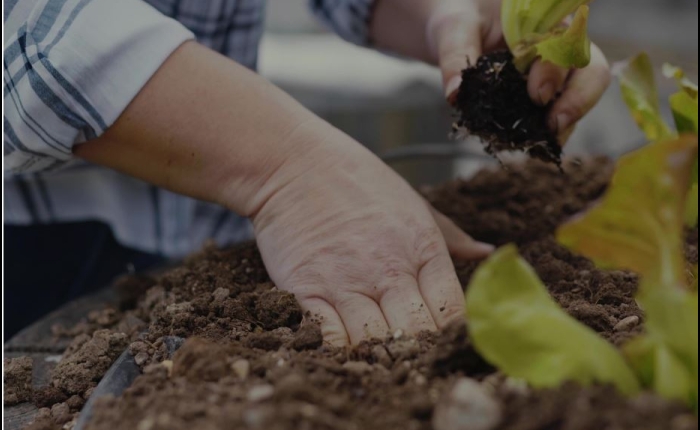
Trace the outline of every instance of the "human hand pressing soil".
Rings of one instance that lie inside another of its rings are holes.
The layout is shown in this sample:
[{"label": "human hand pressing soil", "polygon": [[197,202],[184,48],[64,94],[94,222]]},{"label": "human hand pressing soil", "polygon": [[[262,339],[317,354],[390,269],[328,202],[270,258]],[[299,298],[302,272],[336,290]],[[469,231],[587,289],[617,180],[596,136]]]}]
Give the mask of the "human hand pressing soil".
[{"label": "human hand pressing soil", "polygon": [[442,328],[455,319],[463,317],[463,295],[448,250],[458,257],[469,259],[485,257],[493,250],[492,246],[475,242],[443,215],[434,210],[402,179],[368,151],[327,124],[313,122],[297,130],[292,138],[295,147],[314,147],[305,156],[284,166],[269,181],[263,193],[269,196],[253,216],[258,244],[271,277],[279,287],[295,294],[302,307],[320,320],[325,339],[339,345],[359,342],[370,337],[381,337],[399,328],[411,333]]},{"label": "human hand pressing soil", "polygon": [[451,320],[463,317],[464,298],[448,251],[461,258],[482,258],[494,248],[474,241],[445,217],[432,209],[407,183],[360,144],[318,118],[268,82],[239,65],[195,43],[185,43],[166,61],[111,128],[97,139],[76,147],[75,153],[86,160],[109,167],[167,189],[204,200],[216,202],[254,221],[258,244],[269,273],[278,287],[295,294],[303,308],[320,319],[325,339],[339,346],[400,329],[410,333],[444,327]]},{"label": "human hand pressing soil", "polygon": [[[475,65],[482,54],[507,49],[501,26],[501,0],[379,0],[373,24],[373,39],[379,47],[428,62],[439,66],[442,72],[446,97],[453,101],[462,81],[461,73],[469,64]],[[530,96],[536,104],[543,106],[553,103],[547,121],[550,128],[557,136],[560,143],[564,144],[574,130],[576,123],[591,110],[601,97],[611,81],[609,65],[603,53],[596,45],[591,46],[591,63],[587,68],[567,70],[546,62],[536,61],[529,72],[527,89]]]}]

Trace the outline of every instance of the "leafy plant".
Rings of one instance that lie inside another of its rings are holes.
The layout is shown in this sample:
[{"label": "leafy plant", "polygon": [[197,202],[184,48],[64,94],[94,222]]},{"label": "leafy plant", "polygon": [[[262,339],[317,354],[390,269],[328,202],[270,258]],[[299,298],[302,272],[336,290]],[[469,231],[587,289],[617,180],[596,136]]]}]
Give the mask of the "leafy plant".
[{"label": "leafy plant", "polygon": [[615,385],[621,392],[632,395],[647,387],[668,398],[682,400],[697,410],[698,374],[698,297],[687,279],[682,249],[684,197],[697,155],[697,137],[686,137],[653,143],[621,159],[608,191],[599,205],[559,230],[558,239],[569,248],[590,258],[600,267],[635,270],[642,277],[638,300],[647,313],[646,333],[625,346],[621,352],[558,308],[534,272],[512,246],[501,249],[477,270],[467,290],[466,303],[470,334],[476,348],[486,359],[510,376],[524,379],[535,387],[552,387],[571,380],[584,384],[607,383]]},{"label": "leafy plant", "polygon": [[653,143],[634,154],[621,160],[609,190],[602,202],[583,217],[563,226],[558,233],[559,242],[593,260],[599,267],[632,270],[642,275],[637,300],[646,313],[646,334],[625,346],[625,355],[643,383],[665,397],[685,401],[697,409],[698,377],[698,294],[690,286],[686,274],[682,242],[686,191],[691,179],[693,167],[697,160],[697,137],[688,136],[675,140]]},{"label": "leafy plant", "polygon": [[[587,33],[589,10],[588,4],[593,0],[504,0],[502,7],[502,23],[505,39],[514,57],[514,65],[524,74],[538,57],[566,68],[574,67],[583,68],[590,63],[591,43]],[[570,25],[563,25],[564,20],[571,14],[575,14]]]},{"label": "leafy plant", "polygon": [[612,383],[623,393],[634,394],[640,390],[640,385],[619,351],[600,337],[592,330],[566,314],[551,297],[533,269],[519,255],[516,247],[512,245],[500,249],[476,271],[465,298],[469,324],[470,336],[482,356],[509,376],[524,379],[534,387],[541,388],[555,387],[566,381],[576,381],[582,384],[590,384],[595,382]]},{"label": "leafy plant", "polygon": [[[653,142],[665,139],[669,139],[680,134],[698,134],[698,86],[689,80],[681,69],[667,64],[663,68],[664,75],[677,81],[680,90],[669,98],[669,102],[674,118],[677,132],[673,130],[662,117],[652,63],[647,54],[643,53],[638,55],[621,67],[618,73],[623,97],[633,117],[648,139]],[[687,197],[685,215],[686,224],[696,227],[698,220],[698,165],[696,160],[693,175],[693,180]]]}]

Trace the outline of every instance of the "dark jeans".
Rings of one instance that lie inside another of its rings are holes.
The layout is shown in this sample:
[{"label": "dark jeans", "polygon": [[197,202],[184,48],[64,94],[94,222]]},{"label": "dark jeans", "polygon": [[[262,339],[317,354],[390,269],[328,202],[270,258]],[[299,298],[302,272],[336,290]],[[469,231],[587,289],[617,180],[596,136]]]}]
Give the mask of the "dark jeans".
[{"label": "dark jeans", "polygon": [[5,340],[9,340],[17,332],[64,304],[77,298],[105,287],[116,277],[127,272],[131,268],[138,272],[165,262],[161,256],[140,252],[118,244],[108,226],[99,222],[82,222],[29,226],[4,226],[5,263],[3,312]]}]

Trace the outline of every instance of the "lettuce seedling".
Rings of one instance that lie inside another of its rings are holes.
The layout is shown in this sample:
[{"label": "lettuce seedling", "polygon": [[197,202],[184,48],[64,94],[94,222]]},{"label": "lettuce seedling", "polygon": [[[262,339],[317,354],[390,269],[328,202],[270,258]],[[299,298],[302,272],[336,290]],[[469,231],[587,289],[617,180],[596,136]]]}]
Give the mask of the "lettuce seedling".
[{"label": "lettuce seedling", "polygon": [[509,376],[525,380],[536,388],[556,387],[567,381],[574,381],[587,385],[598,382],[613,384],[623,393],[634,394],[640,390],[640,385],[619,351],[589,328],[565,313],[551,297],[533,269],[518,254],[517,247],[510,245],[499,250],[486,262],[478,268],[467,290],[466,305],[470,336],[480,354],[488,361]]},{"label": "lettuce seedling", "polygon": [[607,383],[615,386],[623,393],[634,396],[642,387],[651,388],[664,397],[681,400],[697,410],[698,374],[698,297],[686,275],[682,249],[684,197],[697,155],[697,137],[685,137],[651,144],[621,159],[609,188],[601,203],[584,215],[563,226],[557,234],[560,243],[592,259],[599,267],[635,270],[642,278],[638,301],[647,313],[646,333],[628,344],[620,351],[559,308],[533,270],[518,254],[515,246],[508,246],[498,251],[476,270],[466,294],[466,308],[471,340],[481,355],[509,376],[523,379],[535,387],[553,387],[572,380],[582,384]]},{"label": "lettuce seedling", "polygon": [[[618,72],[623,98],[627,105],[633,117],[648,139],[653,142],[674,137],[680,134],[698,134],[698,86],[689,80],[681,69],[667,64],[662,68],[665,76],[676,80],[679,86],[679,91],[671,96],[669,100],[677,131],[673,130],[662,117],[652,64],[647,54],[642,53],[632,59],[620,68]],[[685,215],[686,224],[696,227],[698,220],[698,165],[696,160],[693,175],[693,180],[687,197]]]},{"label": "lettuce seedling", "polygon": [[653,143],[621,160],[609,189],[601,203],[581,217],[561,227],[557,234],[558,240],[570,249],[589,258],[602,268],[632,270],[641,276],[637,301],[646,313],[646,333],[625,346],[624,353],[643,385],[665,397],[684,401],[697,411],[698,379],[698,294],[687,278],[682,242],[686,196],[698,155],[698,136],[686,135],[682,138]]},{"label": "lettuce seedling", "polygon": [[[526,73],[537,57],[566,68],[584,68],[590,63],[591,45],[587,32],[589,9],[588,4],[593,0],[504,0],[502,6],[502,26],[505,39],[514,57],[514,64],[521,73]],[[575,14],[570,26],[562,24],[570,14]]]}]

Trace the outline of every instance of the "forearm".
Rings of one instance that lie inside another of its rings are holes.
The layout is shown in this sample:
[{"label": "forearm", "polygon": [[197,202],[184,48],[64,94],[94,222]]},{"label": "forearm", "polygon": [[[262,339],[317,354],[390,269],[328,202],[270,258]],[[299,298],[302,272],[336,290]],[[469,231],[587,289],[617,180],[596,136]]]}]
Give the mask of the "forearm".
[{"label": "forearm", "polygon": [[404,56],[433,64],[437,63],[437,57],[429,45],[427,35],[427,25],[436,6],[440,0],[378,0],[372,20],[371,31],[372,40],[376,47]]},{"label": "forearm", "polygon": [[312,153],[321,140],[307,137],[309,127],[315,127],[322,121],[267,81],[230,60],[191,41],[183,45],[168,59],[113,125],[99,139],[75,147],[75,154],[91,162],[109,167],[170,190],[204,200],[220,203],[241,214],[248,216],[256,212],[274,190],[269,177],[284,175],[284,166],[290,158],[300,159],[299,154]]}]

